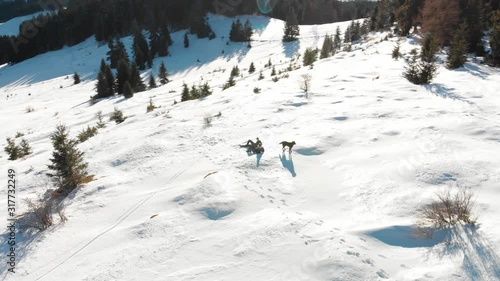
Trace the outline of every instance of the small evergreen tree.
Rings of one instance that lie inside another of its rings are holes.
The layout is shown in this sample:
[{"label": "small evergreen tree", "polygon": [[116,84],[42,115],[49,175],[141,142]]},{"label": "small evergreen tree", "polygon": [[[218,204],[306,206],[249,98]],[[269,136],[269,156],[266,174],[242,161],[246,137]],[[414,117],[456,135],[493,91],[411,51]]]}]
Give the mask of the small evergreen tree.
[{"label": "small evergreen tree", "polygon": [[447,67],[450,69],[455,69],[463,66],[467,60],[467,52],[468,48],[467,35],[467,27],[464,22],[455,33],[449,51],[447,59]]},{"label": "small evergreen tree", "polygon": [[206,81],[206,84],[205,82],[201,88],[201,97],[206,97],[212,94],[212,92],[208,83]]},{"label": "small evergreen tree", "polygon": [[251,74],[255,72],[255,67],[253,61],[250,65],[249,69],[249,73]]},{"label": "small evergreen tree", "polygon": [[436,54],[439,48],[432,34],[428,34],[423,40],[421,50],[421,60],[425,62],[434,62],[436,59]]},{"label": "small evergreen tree", "polygon": [[271,72],[271,76],[275,76],[276,74],[276,70],[274,65]]},{"label": "small evergreen tree", "polygon": [[258,80],[263,80],[265,78],[263,74],[262,69],[259,74]]},{"label": "small evergreen tree", "polygon": [[130,72],[130,66],[126,60],[122,59],[121,59],[118,64],[117,73],[116,83],[117,91],[118,94],[123,94],[123,93],[125,82],[129,81],[131,73]]},{"label": "small evergreen tree", "polygon": [[128,82],[129,82],[132,88],[135,93],[141,92],[146,90],[146,87],[140,75],[139,68],[138,70],[137,65],[134,64],[136,63],[132,63],[131,69],[130,72],[130,78]]},{"label": "small evergreen tree", "polygon": [[234,66],[231,71],[230,77],[231,75],[231,77],[235,77],[239,76],[240,72],[239,68],[238,66]]},{"label": "small evergreen tree", "polygon": [[234,76],[230,76],[228,80],[224,86],[223,85],[223,90],[227,89],[233,86],[235,86],[236,83],[233,77]]},{"label": "small evergreen tree", "polygon": [[187,48],[190,46],[189,38],[188,37],[188,33],[185,33],[184,38],[184,47]]},{"label": "small evergreen tree", "polygon": [[31,147],[27,141],[24,138],[21,140],[20,147],[22,157],[26,156],[32,153],[32,151]]},{"label": "small evergreen tree", "polygon": [[252,26],[249,20],[247,19],[243,28],[243,36],[245,41],[251,41],[251,36],[253,35],[253,31]]},{"label": "small evergreen tree", "polygon": [[190,91],[190,95],[191,99],[196,99],[200,98],[200,92],[196,86],[194,85],[193,84]]},{"label": "small evergreen tree", "polygon": [[303,58],[303,62],[304,66],[310,66],[316,61],[317,57],[317,49],[309,48],[308,47],[305,51]]},{"label": "small evergreen tree", "polygon": [[341,36],[341,31],[339,26],[338,25],[333,39],[333,48],[336,50],[340,50],[341,48],[342,43]]},{"label": "small evergreen tree", "polygon": [[75,72],[73,76],[74,82],[75,85],[80,83],[81,81],[79,75]]},{"label": "small evergreen tree", "polygon": [[181,102],[187,101],[191,99],[190,92],[188,87],[186,83],[185,84],[184,82],[183,87],[181,98]]},{"label": "small evergreen tree", "polygon": [[300,30],[296,14],[293,8],[290,8],[287,15],[286,20],[286,24],[285,24],[283,40],[284,42],[288,42],[297,40],[299,35],[300,35]]},{"label": "small evergreen tree", "polygon": [[4,150],[9,156],[9,160],[15,160],[21,157],[22,152],[21,151],[20,147],[17,146],[12,138],[7,138],[7,145],[4,149]]},{"label": "small evergreen tree", "polygon": [[400,56],[400,44],[398,43],[394,48],[392,52],[392,58],[396,60],[398,60]]},{"label": "small evergreen tree", "polygon": [[149,103],[147,107],[147,113],[148,113],[155,110],[157,108],[159,108],[154,105],[152,98],[150,98]]},{"label": "small evergreen tree", "polygon": [[167,69],[164,63],[165,62],[162,62],[159,69],[159,75],[160,83],[163,85],[169,82],[168,77]]},{"label": "small evergreen tree", "polygon": [[84,153],[78,150],[77,145],[78,142],[69,138],[69,133],[67,127],[64,125],[58,125],[55,132],[51,135],[51,139],[54,149],[52,155],[51,164],[47,167],[52,171],[47,174],[57,186],[60,193],[67,194],[71,192],[87,178],[87,168],[88,164],[83,160]]},{"label": "small evergreen tree", "polygon": [[149,82],[149,89],[152,89],[157,87],[156,81],[154,76],[153,72],[150,73]]},{"label": "small evergreen tree", "polygon": [[325,34],[324,40],[320,54],[320,59],[328,58],[332,54],[333,48],[333,42],[332,37],[327,34],[326,36]]}]

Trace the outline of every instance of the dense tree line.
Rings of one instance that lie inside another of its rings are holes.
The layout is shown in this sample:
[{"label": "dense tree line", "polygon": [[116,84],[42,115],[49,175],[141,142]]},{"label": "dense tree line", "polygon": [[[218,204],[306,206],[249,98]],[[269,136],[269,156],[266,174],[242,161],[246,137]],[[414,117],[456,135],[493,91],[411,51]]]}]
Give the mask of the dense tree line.
[{"label": "dense tree line", "polygon": [[[78,44],[94,35],[97,41],[108,42],[114,38],[133,34],[138,30],[146,30],[156,34],[165,33],[165,29],[176,30],[188,28],[192,34],[197,34],[199,38],[209,37],[214,39],[215,35],[206,21],[205,16],[207,12],[218,13],[233,16],[238,15],[260,13],[256,1],[243,1],[235,6],[220,6],[220,0],[194,0],[190,1],[178,0],[87,0],[85,1],[70,1],[65,8],[49,14],[40,15],[36,18],[23,23],[17,36],[0,36],[0,64],[9,62],[14,63],[22,61],[43,53],[60,49],[65,46],[70,46]],[[353,1],[347,2],[332,0],[284,0],[278,2],[269,16],[285,20],[292,8],[295,12],[299,24],[325,23],[359,18],[368,16],[376,4],[372,1]],[[145,57],[146,61],[151,58]]]},{"label": "dense tree line", "polygon": [[5,22],[13,18],[17,17],[31,14],[42,10],[44,7],[37,2],[39,1],[31,1],[17,0],[13,2],[8,2],[0,3],[0,22]]}]

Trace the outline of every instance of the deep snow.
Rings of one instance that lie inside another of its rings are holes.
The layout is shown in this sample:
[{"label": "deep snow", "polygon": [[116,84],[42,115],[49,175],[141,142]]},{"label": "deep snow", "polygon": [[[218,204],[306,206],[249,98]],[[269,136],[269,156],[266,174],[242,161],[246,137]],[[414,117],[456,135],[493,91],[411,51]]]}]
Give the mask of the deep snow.
[{"label": "deep snow", "polygon": [[[500,144],[499,71],[473,61],[455,72],[440,66],[438,76],[432,84],[424,87],[411,84],[401,77],[405,61],[390,59],[397,37],[384,41],[385,34],[370,34],[365,42],[354,45],[352,52],[340,52],[333,57],[316,62],[313,69],[302,67],[276,82],[271,82],[271,68],[263,68],[270,57],[277,71],[284,69],[308,47],[321,46],[324,33],[333,34],[339,24],[343,31],[349,22],[301,27],[301,38],[298,42],[283,44],[280,40],[284,22],[263,17],[250,17],[255,30],[251,49],[244,44],[226,44],[231,19],[210,15],[210,22],[218,37],[212,41],[191,39],[191,48],[183,49],[181,32],[173,33],[172,57],[155,59],[154,71],[164,60],[171,75],[171,83],[125,100],[119,96],[89,106],[88,99],[94,92],[96,72],[108,48],[90,39],[81,44],[0,69],[2,139],[24,132],[35,153],[23,159],[8,162],[5,152],[0,155],[2,170],[0,181],[7,182],[7,167],[16,168],[18,176],[17,198],[19,214],[25,211],[22,198],[32,198],[53,188],[45,176],[52,149],[49,136],[58,123],[69,125],[73,136],[96,121],[95,114],[100,110],[108,116],[116,106],[129,118],[119,126],[109,122],[99,134],[79,146],[84,152],[95,180],[79,189],[65,200],[67,221],[40,234],[19,236],[17,274],[6,273],[7,265],[2,262],[0,269],[6,280],[500,280],[500,229],[498,225],[500,166],[498,154]],[[479,227],[436,232],[433,239],[414,238],[414,228],[419,208],[430,202],[436,192],[450,186],[468,186],[475,191]],[[173,105],[174,100],[180,101],[181,86],[185,81],[188,85],[209,82],[215,94],[207,98]],[[259,157],[247,155],[238,145],[259,136],[267,151]],[[313,76],[311,97],[306,98],[299,88],[300,76],[306,72]],[[236,86],[224,91],[222,87],[234,65],[239,65],[243,77],[236,79]],[[418,47],[418,37],[403,39],[402,53]],[[297,141],[293,154],[282,153],[279,141]],[[149,97],[161,108],[152,113],[145,113]],[[72,85],[71,74],[76,71],[85,79],[80,85]],[[220,112],[209,127],[202,122],[206,114],[215,115]],[[2,257],[7,253],[6,234],[2,236]],[[258,70],[249,76],[247,69],[252,61]],[[265,76],[264,81],[256,79],[261,68]],[[253,94],[253,87],[261,88],[261,94]],[[26,114],[28,105],[36,111]],[[6,222],[5,204],[1,214]]]}]

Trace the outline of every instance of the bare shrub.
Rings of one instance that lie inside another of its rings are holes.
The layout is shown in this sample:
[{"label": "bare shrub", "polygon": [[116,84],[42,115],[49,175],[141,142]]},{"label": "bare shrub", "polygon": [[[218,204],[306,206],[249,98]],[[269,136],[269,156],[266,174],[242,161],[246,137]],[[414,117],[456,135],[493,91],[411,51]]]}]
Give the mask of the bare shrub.
[{"label": "bare shrub", "polygon": [[472,215],[472,210],[474,206],[474,194],[469,188],[461,188],[457,191],[453,192],[449,189],[443,192],[437,193],[435,201],[423,208],[421,213],[422,225],[432,226],[436,228],[448,228],[460,223],[474,226],[476,222]]},{"label": "bare shrub", "polygon": [[308,74],[303,74],[302,76],[301,74],[301,79],[299,82],[300,89],[306,94],[306,96],[307,98],[311,87],[311,84],[312,76]]},{"label": "bare shrub", "polygon": [[27,108],[26,106],[25,112],[28,113],[34,112],[35,110],[33,107],[29,106]]},{"label": "bare shrub", "polygon": [[36,201],[29,199],[24,200],[28,207],[28,211],[23,215],[19,222],[20,228],[23,229],[29,229],[27,230],[35,229],[39,231],[43,231],[53,225],[52,206],[52,200],[44,200],[39,197]]}]

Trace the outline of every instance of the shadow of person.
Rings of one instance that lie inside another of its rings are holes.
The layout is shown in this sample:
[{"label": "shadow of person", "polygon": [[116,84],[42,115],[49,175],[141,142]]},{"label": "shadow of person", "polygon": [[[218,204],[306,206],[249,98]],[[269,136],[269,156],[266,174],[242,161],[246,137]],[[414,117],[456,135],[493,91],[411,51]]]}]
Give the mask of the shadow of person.
[{"label": "shadow of person", "polygon": [[286,159],[286,157],[284,153],[282,156],[280,154],[280,159],[283,166],[284,167],[289,170],[293,177],[297,177],[295,176],[297,175],[295,171],[294,165],[291,154],[289,154],[289,159]]}]

